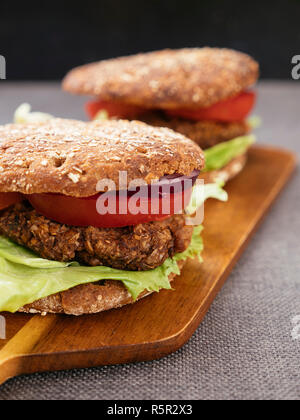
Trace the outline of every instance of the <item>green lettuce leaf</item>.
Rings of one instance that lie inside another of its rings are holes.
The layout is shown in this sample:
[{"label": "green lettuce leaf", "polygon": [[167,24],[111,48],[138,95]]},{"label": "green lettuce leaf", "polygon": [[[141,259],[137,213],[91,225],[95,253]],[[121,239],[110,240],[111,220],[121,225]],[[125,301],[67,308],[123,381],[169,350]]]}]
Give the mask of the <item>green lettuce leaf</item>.
[{"label": "green lettuce leaf", "polygon": [[221,182],[209,184],[199,184],[194,186],[190,203],[185,210],[186,214],[192,215],[196,212],[198,208],[202,206],[205,201],[210,198],[214,198],[224,202],[228,200],[228,196],[227,192],[222,188],[225,182]]},{"label": "green lettuce leaf", "polygon": [[1,257],[15,263],[31,267],[38,268],[64,268],[78,263],[65,263],[39,258],[35,253],[24,247],[20,246],[16,244],[10,240],[0,235],[0,257]]},{"label": "green lettuce leaf", "polygon": [[256,140],[256,136],[252,135],[242,136],[226,142],[218,144],[215,146],[204,151],[206,163],[204,170],[206,172],[220,169],[227,165],[231,160],[245,153]]},{"label": "green lettuce leaf", "polygon": [[82,266],[77,263],[67,264],[44,260],[27,250],[2,237],[0,243],[0,311],[16,312],[20,308],[37,300],[72,288],[76,286],[108,279],[122,281],[134,300],[145,290],[157,292],[161,289],[171,289],[170,283],[168,278],[171,273],[180,274],[177,262],[189,258],[200,257],[204,245],[200,236],[201,226],[194,229],[193,239],[189,248],[184,252],[166,260],[163,265],[153,270],[142,272],[134,272],[104,267],[90,267]]},{"label": "green lettuce leaf", "polygon": [[252,116],[247,119],[247,123],[250,127],[253,130],[258,128],[262,125],[262,121],[261,117],[257,116],[253,115],[255,116]]},{"label": "green lettuce leaf", "polygon": [[15,112],[14,117],[14,122],[18,124],[44,122],[54,118],[52,115],[46,113],[38,112],[31,112],[31,107],[29,104],[25,103],[21,105],[20,105]]},{"label": "green lettuce leaf", "polygon": [[103,109],[99,111],[94,118],[94,120],[107,120],[109,119],[109,115],[107,111]]}]

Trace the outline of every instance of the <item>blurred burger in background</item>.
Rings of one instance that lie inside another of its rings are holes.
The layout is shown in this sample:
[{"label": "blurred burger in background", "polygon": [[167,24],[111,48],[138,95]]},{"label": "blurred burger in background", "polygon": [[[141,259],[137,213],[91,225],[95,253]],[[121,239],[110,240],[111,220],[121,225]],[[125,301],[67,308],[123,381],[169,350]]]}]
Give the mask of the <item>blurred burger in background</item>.
[{"label": "blurred burger in background", "polygon": [[195,141],[205,152],[206,164],[201,176],[207,182],[221,181],[226,182],[240,172],[246,164],[248,148],[255,142],[255,137],[251,135],[252,123],[248,118],[255,104],[256,95],[252,88],[258,79],[259,71],[259,64],[247,54],[227,49],[207,48],[194,49],[166,50],[113,59],[90,64],[72,70],[63,80],[63,88],[71,93],[93,96],[93,100],[86,103],[86,111],[91,119],[117,118],[142,121],[154,126],[168,127]]}]

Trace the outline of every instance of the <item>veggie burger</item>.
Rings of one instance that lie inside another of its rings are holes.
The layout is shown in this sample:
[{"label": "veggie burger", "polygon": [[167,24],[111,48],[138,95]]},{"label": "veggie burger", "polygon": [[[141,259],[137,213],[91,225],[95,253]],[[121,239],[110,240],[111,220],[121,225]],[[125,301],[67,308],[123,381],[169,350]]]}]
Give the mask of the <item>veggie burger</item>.
[{"label": "veggie burger", "polygon": [[242,170],[246,162],[247,151],[255,140],[254,136],[249,134],[251,130],[251,123],[247,118],[255,103],[255,92],[251,88],[257,80],[259,72],[259,64],[246,54],[228,49],[206,48],[197,49],[166,50],[108,60],[90,64],[72,70],[64,79],[63,88],[72,93],[89,95],[95,98],[85,106],[91,119],[98,118],[115,118],[138,119],[155,126],[169,127],[195,141],[205,151],[206,163],[202,177],[208,182],[219,180],[226,182]]},{"label": "veggie burger", "polygon": [[[205,166],[204,154],[196,144],[182,135],[167,128],[152,127],[141,122],[113,120],[86,122],[53,118],[46,121],[6,125],[0,127],[0,260],[0,311],[40,313],[63,313],[77,315],[99,312],[134,302],[152,292],[171,288],[170,283],[179,272],[185,260],[190,257],[200,256],[202,245],[200,234],[201,227],[187,224],[184,209],[191,199],[199,173]],[[170,187],[167,193],[161,190],[165,184]],[[169,201],[169,207],[163,208],[166,197]],[[129,210],[135,202],[139,210]],[[113,211],[107,211],[109,201]],[[142,204],[147,211],[139,211]]]}]

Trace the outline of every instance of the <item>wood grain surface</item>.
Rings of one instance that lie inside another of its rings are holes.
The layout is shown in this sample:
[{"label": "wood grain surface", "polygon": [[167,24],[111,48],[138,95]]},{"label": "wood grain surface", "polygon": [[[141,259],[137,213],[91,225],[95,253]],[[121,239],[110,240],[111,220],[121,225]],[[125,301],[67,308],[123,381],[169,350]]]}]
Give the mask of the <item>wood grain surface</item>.
[{"label": "wood grain surface", "polygon": [[250,152],[248,165],[244,171],[226,187],[230,197],[228,204],[211,200],[205,205],[204,238],[205,250],[203,254],[204,262],[188,261],[181,275],[173,282],[174,291],[162,291],[158,294],[154,294],[133,305],[99,314],[75,318],[70,316],[52,315],[46,316],[2,313],[6,320],[6,340],[0,340],[0,384],[13,376],[28,373],[115,364],[158,359],[177,350],[187,342],[205,315],[216,295],[222,286],[264,216],[290,177],[296,166],[296,157],[289,152],[280,149],[261,147],[253,147]]}]

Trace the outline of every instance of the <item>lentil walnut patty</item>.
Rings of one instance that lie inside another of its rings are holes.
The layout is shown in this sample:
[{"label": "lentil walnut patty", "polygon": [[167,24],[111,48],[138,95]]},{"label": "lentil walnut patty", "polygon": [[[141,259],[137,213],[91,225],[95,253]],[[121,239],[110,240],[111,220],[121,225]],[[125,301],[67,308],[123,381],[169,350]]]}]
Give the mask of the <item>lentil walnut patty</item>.
[{"label": "lentil walnut patty", "polygon": [[5,211],[0,214],[0,233],[11,239],[17,243],[30,249],[46,259],[64,262],[75,261],[92,266],[107,266],[121,270],[144,271],[153,269],[163,264],[166,259],[186,250],[190,243],[193,231],[192,226],[185,226],[185,220],[183,215],[174,216],[162,221],[136,225],[131,227],[117,228],[73,227],[54,222],[39,214],[27,203],[21,203]]},{"label": "lentil walnut patty", "polygon": [[160,111],[155,111],[151,112],[147,112],[140,117],[140,120],[153,126],[169,128],[187,137],[195,142],[204,150],[214,146],[220,143],[228,141],[240,136],[243,136],[249,133],[251,129],[249,125],[246,121],[228,122],[204,121],[193,121],[181,118],[172,118]]}]

